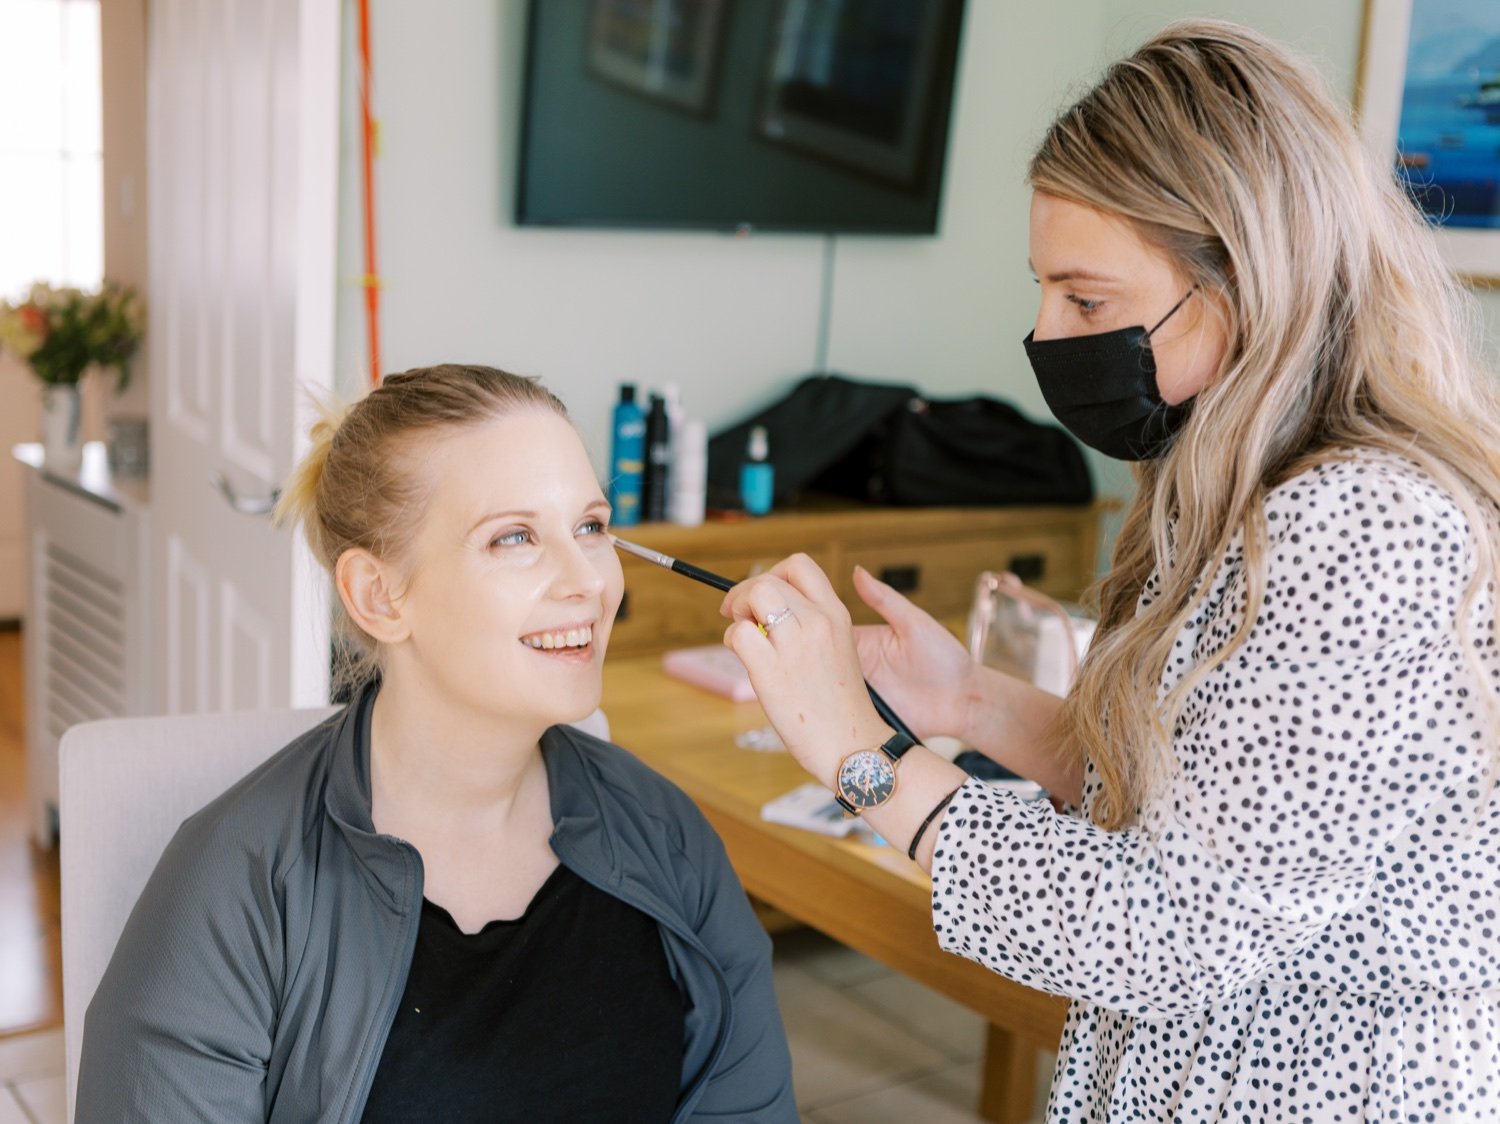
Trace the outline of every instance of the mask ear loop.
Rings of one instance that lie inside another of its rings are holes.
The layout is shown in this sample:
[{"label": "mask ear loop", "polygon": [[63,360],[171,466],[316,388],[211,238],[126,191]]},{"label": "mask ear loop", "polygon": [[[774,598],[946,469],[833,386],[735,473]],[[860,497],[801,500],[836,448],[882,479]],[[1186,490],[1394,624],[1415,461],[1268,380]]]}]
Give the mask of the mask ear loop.
[{"label": "mask ear loop", "polygon": [[[1144,336],[1145,343],[1149,345],[1152,335],[1176,313],[1198,289],[1198,285],[1194,284],[1188,291]],[[1159,399],[1152,412],[1153,416],[1157,414],[1165,414],[1172,408]]]},{"label": "mask ear loop", "polygon": [[1188,291],[1151,329],[1145,333],[1145,338],[1148,342],[1153,334],[1183,306],[1186,302],[1197,290],[1199,286],[1195,284]]}]

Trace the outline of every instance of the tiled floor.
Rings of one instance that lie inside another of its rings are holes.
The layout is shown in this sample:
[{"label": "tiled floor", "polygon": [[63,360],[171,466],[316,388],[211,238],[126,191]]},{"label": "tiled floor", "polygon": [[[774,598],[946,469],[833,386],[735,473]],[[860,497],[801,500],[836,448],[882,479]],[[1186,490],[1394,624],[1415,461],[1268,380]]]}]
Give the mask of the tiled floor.
[{"label": "tiled floor", "polygon": [[[798,1104],[804,1120],[817,1124],[965,1124],[976,1121],[984,1027],[979,1017],[960,1005],[811,930],[799,930],[776,937],[774,979],[791,1047]],[[1055,1055],[1048,1053],[1039,1058],[1035,1119],[1042,1117]]]},{"label": "tiled floor", "polygon": [[63,1035],[60,1028],[0,1039],[0,1124],[63,1124],[65,1117],[64,1059]]}]

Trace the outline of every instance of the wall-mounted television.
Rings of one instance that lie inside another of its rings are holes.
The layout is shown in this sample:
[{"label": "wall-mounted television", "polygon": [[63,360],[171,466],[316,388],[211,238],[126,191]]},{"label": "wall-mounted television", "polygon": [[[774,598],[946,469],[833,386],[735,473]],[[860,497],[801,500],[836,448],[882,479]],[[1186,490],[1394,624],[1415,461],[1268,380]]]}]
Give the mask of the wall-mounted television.
[{"label": "wall-mounted television", "polygon": [[515,220],[524,225],[905,234],[936,232],[964,0],[533,0],[530,4]]}]

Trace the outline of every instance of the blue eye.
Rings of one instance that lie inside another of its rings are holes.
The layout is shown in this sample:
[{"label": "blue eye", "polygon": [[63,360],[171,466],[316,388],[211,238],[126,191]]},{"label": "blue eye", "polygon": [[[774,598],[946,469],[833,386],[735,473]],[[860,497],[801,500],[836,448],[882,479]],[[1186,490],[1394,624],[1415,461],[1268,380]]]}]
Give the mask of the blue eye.
[{"label": "blue eye", "polygon": [[1096,311],[1103,302],[1096,300],[1083,298],[1069,294],[1066,299],[1078,307],[1081,314],[1086,316]]},{"label": "blue eye", "polygon": [[531,541],[531,533],[525,529],[508,532],[495,538],[490,545],[495,546],[519,546]]},{"label": "blue eye", "polygon": [[606,529],[604,522],[600,520],[589,520],[580,526],[579,531],[580,534],[598,535],[604,533]]}]

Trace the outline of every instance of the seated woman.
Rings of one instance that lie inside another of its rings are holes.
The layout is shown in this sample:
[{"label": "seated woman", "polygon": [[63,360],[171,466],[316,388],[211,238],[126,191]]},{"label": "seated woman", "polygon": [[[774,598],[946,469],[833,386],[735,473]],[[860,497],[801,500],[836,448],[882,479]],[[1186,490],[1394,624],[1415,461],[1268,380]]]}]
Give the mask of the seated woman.
[{"label": "seated woman", "polygon": [[281,501],[332,574],[365,670],[353,701],[186,821],[138,901],[87,1015],[77,1099],[77,1121],[679,1121],[702,1118],[795,1121],[789,1056],[771,984],[769,945],[715,835],[692,802],[628,753],[564,725],[590,715],[601,701],[601,665],[624,580],[607,532],[609,509],[562,404],[534,381],[480,366],[441,366],[392,376],[342,417],[313,427],[313,447]]}]

